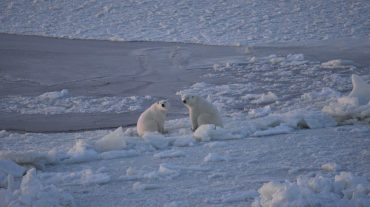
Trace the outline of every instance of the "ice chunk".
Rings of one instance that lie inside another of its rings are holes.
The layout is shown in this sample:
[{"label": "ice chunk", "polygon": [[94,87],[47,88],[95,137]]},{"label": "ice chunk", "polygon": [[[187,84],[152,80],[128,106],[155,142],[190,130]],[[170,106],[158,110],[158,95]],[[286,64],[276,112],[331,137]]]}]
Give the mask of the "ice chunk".
[{"label": "ice chunk", "polygon": [[197,129],[193,134],[194,138],[201,141],[221,140],[231,139],[235,139],[238,138],[225,129],[220,127],[216,127],[216,126],[212,124],[208,124],[206,125],[202,125],[199,127]]},{"label": "ice chunk", "polygon": [[11,160],[21,165],[30,165],[35,167],[38,169],[44,169],[45,165],[45,164],[49,164],[53,163],[53,159],[51,159],[48,153],[39,152],[35,151],[26,151],[22,152],[14,151],[0,151],[0,159],[6,159]]},{"label": "ice chunk", "polygon": [[51,92],[47,92],[43,94],[42,93],[39,97],[39,99],[50,99],[48,100],[57,99],[64,98],[69,96],[69,91],[66,89],[64,89],[60,91]]},{"label": "ice chunk", "polygon": [[278,98],[274,93],[269,91],[268,93],[264,94],[263,94],[257,99],[251,101],[251,103],[258,104],[265,104],[272,103],[278,100]]},{"label": "ice chunk", "polygon": [[228,159],[227,157],[220,155],[216,153],[210,153],[204,158],[204,162],[214,162],[227,161]]},{"label": "ice chunk", "polygon": [[331,115],[339,121],[344,121],[352,119],[359,119],[361,120],[370,118],[370,85],[363,81],[360,77],[356,75],[352,75],[352,80],[353,88],[351,92],[348,96],[341,97],[334,101],[323,107],[322,111]]},{"label": "ice chunk", "polygon": [[253,118],[256,118],[266,116],[271,113],[271,108],[268,104],[267,106],[261,108],[253,109],[249,110],[248,115]]},{"label": "ice chunk", "polygon": [[321,64],[321,68],[329,69],[342,68],[349,68],[354,67],[353,65],[354,63],[352,61],[348,60],[335,59],[333,60],[332,60],[325,62]]},{"label": "ice chunk", "polygon": [[93,160],[99,159],[100,157],[96,151],[89,145],[84,140],[80,139],[78,140],[77,140],[75,144],[68,152],[69,158],[63,161],[67,163],[85,162]]},{"label": "ice chunk", "polygon": [[150,144],[157,149],[164,149],[168,147],[170,143],[171,140],[165,137],[162,134],[150,132],[144,134],[143,138],[146,142]]},{"label": "ice chunk", "polygon": [[357,98],[359,102],[360,105],[364,105],[369,103],[370,99],[370,84],[366,83],[360,76],[353,74],[352,77],[352,82],[353,88],[349,95],[347,96],[350,97]]},{"label": "ice chunk", "polygon": [[311,128],[309,129],[323,128],[336,126],[336,122],[332,117],[325,113],[318,111],[312,111],[294,110],[296,111],[291,111],[284,114],[283,115],[284,122],[288,125],[294,128]]},{"label": "ice chunk", "polygon": [[338,170],[340,167],[335,163],[326,163],[325,165],[324,163],[321,167],[322,170],[329,172],[334,171],[334,172]]},{"label": "ice chunk", "polygon": [[22,177],[26,170],[25,168],[18,165],[12,161],[10,160],[6,160],[0,159],[0,172],[7,173],[5,174],[11,175],[15,177]]},{"label": "ice chunk", "polygon": [[330,174],[326,175],[317,175],[313,177],[309,176],[301,176],[297,178],[296,182],[285,181],[284,183],[272,182],[265,183],[258,191],[259,195],[251,205],[255,207],[272,206],[270,207],[279,206],[368,206],[370,203],[370,197],[368,193],[370,189],[370,185],[366,178],[354,176],[350,173],[346,172],[342,172],[334,177]]},{"label": "ice chunk", "polygon": [[119,150],[123,149],[127,147],[127,144],[125,140],[125,132],[124,132],[122,127],[120,127],[118,128],[112,132],[106,135],[102,138],[95,142],[95,149],[101,152],[115,150]]},{"label": "ice chunk", "polygon": [[15,190],[14,192],[10,189],[0,189],[0,204],[7,206],[32,206],[45,207],[52,206],[71,207],[75,206],[74,199],[70,194],[66,193],[52,185],[44,185],[41,181],[36,174],[36,170],[34,168],[29,170],[23,178],[21,182],[20,188]]}]

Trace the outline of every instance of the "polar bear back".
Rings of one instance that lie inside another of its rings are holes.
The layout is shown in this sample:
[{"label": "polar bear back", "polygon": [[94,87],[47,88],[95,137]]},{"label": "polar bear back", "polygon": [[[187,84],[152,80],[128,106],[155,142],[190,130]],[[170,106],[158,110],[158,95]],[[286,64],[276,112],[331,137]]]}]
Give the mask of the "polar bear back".
[{"label": "polar bear back", "polygon": [[139,135],[139,136],[143,136],[146,132],[158,132],[163,133],[164,129],[164,124],[166,116],[166,112],[157,108],[158,103],[155,103],[141,114],[138,120],[137,125],[137,131]]}]

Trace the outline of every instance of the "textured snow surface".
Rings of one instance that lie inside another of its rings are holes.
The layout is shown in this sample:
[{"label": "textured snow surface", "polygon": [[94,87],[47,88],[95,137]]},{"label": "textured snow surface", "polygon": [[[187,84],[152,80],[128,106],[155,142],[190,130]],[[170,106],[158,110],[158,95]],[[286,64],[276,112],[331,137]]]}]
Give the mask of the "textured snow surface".
[{"label": "textured snow surface", "polygon": [[0,32],[86,39],[98,39],[126,41],[138,40],[143,41],[161,41],[184,42],[225,45],[241,45],[274,42],[289,42],[313,40],[334,39],[352,37],[365,38],[369,37],[370,2],[366,0],[349,1],[343,0],[332,0],[322,1],[316,0],[287,2],[283,1],[264,1],[254,0],[244,1],[240,0],[234,1],[219,0],[187,1],[158,0],[154,1],[143,0],[127,1],[108,0],[100,1],[93,0],[85,1],[46,1],[38,0],[30,1],[24,0],[20,1],[4,0],[0,2]]}]

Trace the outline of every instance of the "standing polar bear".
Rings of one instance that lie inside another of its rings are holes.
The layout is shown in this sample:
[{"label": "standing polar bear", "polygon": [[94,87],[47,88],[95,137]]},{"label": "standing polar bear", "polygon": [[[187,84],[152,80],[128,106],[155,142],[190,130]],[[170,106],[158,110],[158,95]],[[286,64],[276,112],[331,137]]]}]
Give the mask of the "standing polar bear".
[{"label": "standing polar bear", "polygon": [[222,119],[217,110],[212,104],[206,101],[206,100],[199,96],[193,95],[183,95],[182,97],[182,101],[189,110],[189,114],[192,125],[192,130],[194,131],[200,126],[206,124],[213,124],[217,126],[223,127]]},{"label": "standing polar bear", "polygon": [[156,132],[163,133],[165,132],[164,128],[164,124],[166,117],[166,115],[169,105],[166,100],[162,100],[153,104],[146,110],[141,114],[138,120],[137,125],[137,131],[139,135],[139,136],[143,136],[146,132]]}]

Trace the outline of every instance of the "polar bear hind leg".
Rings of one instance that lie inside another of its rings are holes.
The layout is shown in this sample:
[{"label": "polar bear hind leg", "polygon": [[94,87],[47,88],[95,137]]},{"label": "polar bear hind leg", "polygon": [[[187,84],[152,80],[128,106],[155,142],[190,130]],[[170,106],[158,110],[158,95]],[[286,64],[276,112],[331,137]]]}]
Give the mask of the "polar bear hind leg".
[{"label": "polar bear hind leg", "polygon": [[157,123],[151,120],[146,121],[145,123],[141,123],[140,132],[140,134],[138,135],[142,136],[146,133],[144,132],[156,132],[160,131],[158,129]]}]

